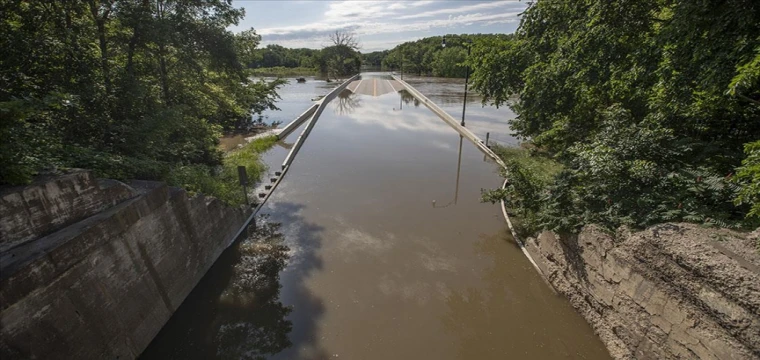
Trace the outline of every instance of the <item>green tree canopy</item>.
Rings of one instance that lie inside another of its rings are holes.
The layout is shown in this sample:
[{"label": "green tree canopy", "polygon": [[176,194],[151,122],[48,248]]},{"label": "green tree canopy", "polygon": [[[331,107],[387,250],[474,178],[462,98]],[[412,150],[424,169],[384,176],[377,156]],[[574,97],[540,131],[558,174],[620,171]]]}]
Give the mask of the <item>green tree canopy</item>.
[{"label": "green tree canopy", "polygon": [[517,135],[530,140],[566,166],[550,193],[547,188],[544,225],[557,228],[568,219],[575,219],[569,228],[591,221],[614,226],[624,223],[640,226],[667,220],[686,220],[725,225],[738,223],[748,212],[749,204],[740,200],[735,207],[731,201],[742,184],[730,181],[744,156],[744,145],[760,138],[760,6],[752,0],[720,1],[654,0],[602,1],[555,1],[539,0],[526,9],[515,37],[477,39],[469,62],[474,69],[473,85],[484,97],[484,102],[511,106],[519,116],[511,124]]},{"label": "green tree canopy", "polygon": [[232,7],[228,1],[153,0],[149,1],[92,0],[76,2],[0,0],[0,48],[4,49],[0,62],[0,136],[0,184],[26,183],[40,169],[53,166],[84,167],[97,170],[101,176],[159,178],[174,164],[219,164],[221,157],[217,144],[221,130],[246,127],[253,113],[273,108],[278,82],[265,83],[250,80],[243,63],[255,60],[254,51],[260,39],[252,29],[237,36],[225,29],[242,19],[243,11]]}]

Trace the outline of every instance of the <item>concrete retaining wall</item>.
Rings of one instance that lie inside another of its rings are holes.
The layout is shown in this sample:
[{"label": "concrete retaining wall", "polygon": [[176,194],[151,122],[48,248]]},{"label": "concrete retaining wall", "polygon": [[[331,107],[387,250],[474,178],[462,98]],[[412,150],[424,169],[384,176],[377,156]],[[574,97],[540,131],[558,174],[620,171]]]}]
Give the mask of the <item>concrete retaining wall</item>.
[{"label": "concrete retaining wall", "polygon": [[692,224],[662,224],[636,234],[621,233],[614,237],[592,226],[587,227],[576,237],[559,237],[549,232],[542,233],[537,239],[529,239],[527,247],[554,288],[569,298],[574,307],[590,322],[616,359],[760,359],[760,256],[753,247],[760,233],[749,236],[725,230],[704,229]]},{"label": "concrete retaining wall", "polygon": [[0,195],[0,253],[49,233],[60,227],[65,226],[85,218],[136,195],[132,189],[120,182],[109,180],[97,180],[90,172],[80,170],[45,181],[40,181],[28,186],[6,189]]},{"label": "concrete retaining wall", "polygon": [[[185,191],[152,182],[137,182],[130,184],[142,194],[18,248],[19,256],[29,256],[30,260],[14,269],[12,265],[20,262],[4,262],[0,287],[0,359],[52,358],[91,359],[124,359],[137,357],[153,338],[225,248],[230,245],[249,211],[227,206],[218,200],[201,196],[190,198]],[[45,251],[33,251],[36,244],[48,244]],[[33,248],[24,253],[23,248]]]}]

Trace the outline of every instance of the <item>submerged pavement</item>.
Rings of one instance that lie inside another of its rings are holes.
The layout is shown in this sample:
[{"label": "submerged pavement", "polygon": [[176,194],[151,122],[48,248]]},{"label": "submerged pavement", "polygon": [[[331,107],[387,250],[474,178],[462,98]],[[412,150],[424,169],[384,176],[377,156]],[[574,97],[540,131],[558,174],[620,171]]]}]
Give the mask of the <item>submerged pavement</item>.
[{"label": "submerged pavement", "polygon": [[[219,260],[146,351],[142,358],[190,358],[269,357],[277,359],[380,359],[397,358],[436,359],[573,358],[596,359],[609,358],[607,351],[588,325],[565,300],[552,292],[513,243],[497,205],[479,202],[480,190],[501,186],[496,165],[427,108],[418,104],[387,77],[367,76],[349,85],[325,110],[280,185],[263,208],[260,223],[272,224],[289,250],[285,267],[271,280],[282,286],[277,292],[249,286],[258,275],[250,269],[257,262],[246,261],[233,249]],[[266,156],[275,168],[286,154],[281,147]],[[241,246],[250,248],[253,243],[245,241]]]}]

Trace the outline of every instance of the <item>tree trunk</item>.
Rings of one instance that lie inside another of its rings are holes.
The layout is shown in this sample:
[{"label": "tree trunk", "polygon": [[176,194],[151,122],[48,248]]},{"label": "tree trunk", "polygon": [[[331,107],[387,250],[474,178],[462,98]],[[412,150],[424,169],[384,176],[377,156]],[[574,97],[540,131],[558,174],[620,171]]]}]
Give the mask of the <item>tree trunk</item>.
[{"label": "tree trunk", "polygon": [[106,35],[106,29],[105,27],[106,21],[110,12],[110,3],[108,4],[108,8],[104,10],[102,16],[100,13],[98,4],[96,4],[95,0],[90,0],[89,4],[92,15],[97,27],[101,57],[101,69],[105,87],[107,94],[111,95],[111,86],[110,71],[108,59],[108,47]]},{"label": "tree trunk", "polygon": [[[159,49],[158,55],[159,59],[159,69],[160,73],[162,90],[164,100],[168,105],[170,102],[170,96],[168,80],[168,75],[166,63],[165,52],[166,48],[164,42],[163,34],[160,35],[157,42]],[[160,27],[163,27],[164,11],[163,0],[157,0],[157,16],[159,21]]]}]

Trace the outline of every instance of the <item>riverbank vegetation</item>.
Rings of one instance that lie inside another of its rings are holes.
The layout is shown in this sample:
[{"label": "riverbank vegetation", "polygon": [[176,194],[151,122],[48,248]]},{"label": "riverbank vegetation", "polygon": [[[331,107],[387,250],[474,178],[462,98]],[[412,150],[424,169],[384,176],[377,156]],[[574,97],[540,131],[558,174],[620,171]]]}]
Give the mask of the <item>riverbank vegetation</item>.
[{"label": "riverbank vegetation", "polygon": [[459,35],[451,34],[446,36],[446,47],[442,46],[443,36],[434,36],[400,44],[390,50],[372,52],[363,55],[365,64],[377,67],[387,71],[401,71],[412,74],[445,77],[465,77],[466,69],[464,65],[467,55],[467,49],[471,42],[478,39],[501,38],[508,38],[512,35],[480,34]]},{"label": "riverbank vegetation", "polygon": [[[227,162],[218,147],[218,139],[223,131],[246,128],[253,114],[276,108],[278,81],[253,81],[246,66],[255,54],[260,38],[252,29],[236,35],[225,29],[243,18],[243,12],[224,1],[186,1],[164,2],[103,1],[61,2],[4,0],[0,2],[0,46],[4,50],[0,62],[0,185],[27,184],[37,173],[59,167],[92,168],[100,178],[165,180],[194,189],[210,189],[214,181],[226,182]],[[225,198],[224,191],[207,191]],[[191,168],[193,176],[183,176]],[[221,180],[213,177],[221,172]]]},{"label": "riverbank vegetation", "polygon": [[329,35],[331,45],[320,49],[295,48],[297,49],[286,48],[279,45],[272,44],[260,49],[253,50],[246,63],[247,67],[251,69],[252,74],[259,76],[275,76],[279,77],[316,75],[330,79],[338,79],[358,73],[362,63],[362,55],[358,52],[359,44],[352,32],[337,31]]},{"label": "riverbank vegetation", "polygon": [[319,71],[315,68],[303,67],[295,67],[291,68],[279,66],[278,67],[256,68],[250,70],[252,76],[263,77],[283,77],[306,76],[315,76],[319,75]]},{"label": "riverbank vegetation", "polygon": [[585,224],[594,223],[613,229],[623,224],[639,228],[662,222],[683,221],[732,228],[754,228],[760,225],[760,35],[760,7],[751,1],[609,1],[563,2],[539,0],[526,9],[515,36],[476,38],[468,64],[474,68],[473,87],[484,96],[484,102],[511,106],[518,116],[511,124],[517,135],[541,149],[540,157],[548,157],[562,166],[549,177],[504,153],[510,183],[507,189],[484,193],[485,200],[506,199],[514,211],[524,216],[528,228],[575,231]]},{"label": "riverbank vegetation", "polygon": [[274,136],[263,138],[256,139],[238,148],[225,153],[222,160],[222,165],[215,168],[210,168],[201,164],[192,164],[176,166],[171,169],[166,178],[169,183],[184,187],[190,194],[201,193],[216,197],[230,205],[244,204],[246,201],[239,183],[237,166],[245,166],[249,179],[260,179],[267,169],[260,156],[273,146],[278,139]]}]

